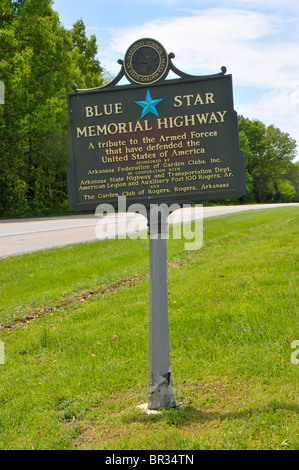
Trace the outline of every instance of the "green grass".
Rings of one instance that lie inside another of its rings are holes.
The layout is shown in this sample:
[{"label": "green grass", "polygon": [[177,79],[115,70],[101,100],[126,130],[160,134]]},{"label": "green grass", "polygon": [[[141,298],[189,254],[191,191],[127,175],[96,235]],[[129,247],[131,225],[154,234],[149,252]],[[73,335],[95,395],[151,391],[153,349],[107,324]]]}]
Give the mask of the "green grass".
[{"label": "green grass", "polygon": [[5,347],[5,364],[0,366],[0,449],[215,449],[299,449],[298,403],[299,365],[291,362],[291,341],[299,340],[298,321],[298,208],[290,207],[229,215],[204,221],[204,245],[199,251],[184,251],[184,240],[168,240],[168,285],[169,327],[172,373],[176,399],[183,406],[148,416],[135,406],[147,402],[148,329],[148,240],[113,240],[77,245],[0,260],[1,339]]}]

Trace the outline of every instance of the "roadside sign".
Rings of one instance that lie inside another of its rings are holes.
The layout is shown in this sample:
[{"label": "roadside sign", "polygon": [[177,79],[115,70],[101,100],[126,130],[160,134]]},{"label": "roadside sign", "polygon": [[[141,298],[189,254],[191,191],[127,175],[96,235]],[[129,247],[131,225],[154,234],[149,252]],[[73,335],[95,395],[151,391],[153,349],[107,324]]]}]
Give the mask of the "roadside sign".
[{"label": "roadside sign", "polygon": [[[69,130],[69,152],[68,187],[70,207],[77,210],[94,209],[101,205],[118,209],[120,197],[125,197],[127,211],[129,204],[137,203],[146,209],[149,229],[149,348],[148,409],[154,409],[176,406],[172,385],[170,362],[168,328],[166,235],[168,228],[169,205],[175,206],[208,200],[242,196],[245,191],[245,176],[243,155],[239,148],[237,115],[233,108],[232,78],[223,66],[220,74],[206,76],[190,76],[178,70],[173,63],[174,54],[167,54],[162,45],[153,39],[145,38],[133,43],[126,53],[119,75],[108,86],[86,90],[79,90],[73,85],[74,92],[68,95],[70,125]],[[165,80],[171,69],[179,78]],[[131,85],[117,85],[125,75]]]},{"label": "roadside sign", "polygon": [[183,204],[208,200],[240,197],[245,191],[245,176],[243,156],[239,148],[237,116],[233,106],[232,76],[224,73],[203,77],[185,76],[165,81],[165,71],[171,68],[172,62],[165,53],[157,54],[156,63],[162,62],[163,66],[157,66],[161,79],[153,64],[146,76],[137,73],[143,50],[151,50],[145,42],[154,40],[140,40],[143,46],[130,48],[134,53],[127,53],[122,72],[130,74],[126,77],[132,81],[132,85],[112,86],[86,90],[79,90],[68,95],[70,121],[69,138],[69,149],[70,165],[68,173],[69,201],[73,209],[93,209],[103,202],[117,206],[119,196],[126,196],[128,203],[138,202],[146,206],[159,202]]}]

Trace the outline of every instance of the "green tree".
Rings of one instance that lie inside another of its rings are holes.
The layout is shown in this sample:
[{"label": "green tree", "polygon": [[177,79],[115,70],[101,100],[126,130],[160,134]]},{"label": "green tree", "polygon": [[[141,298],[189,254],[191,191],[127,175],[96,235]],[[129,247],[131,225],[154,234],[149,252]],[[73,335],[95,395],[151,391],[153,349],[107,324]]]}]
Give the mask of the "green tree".
[{"label": "green tree", "polygon": [[251,177],[253,186],[254,198],[255,202],[284,202],[293,200],[296,192],[292,182],[289,180],[288,175],[293,164],[292,161],[296,155],[296,141],[290,138],[289,134],[283,132],[272,125],[267,126],[258,120],[252,120],[239,115],[239,123],[240,141],[242,144],[242,135],[246,135],[247,155],[245,158],[246,171]]},{"label": "green tree", "polygon": [[[244,195],[240,198],[240,202],[245,204],[254,203],[255,199],[253,179],[248,170],[245,170],[246,186],[246,191]],[[252,157],[252,153],[250,148],[249,141],[244,131],[239,131],[240,150],[243,151],[245,168],[247,168],[249,162]]]},{"label": "green tree", "polygon": [[291,164],[290,163],[288,171],[286,172],[286,176],[287,180],[293,187],[295,191],[293,198],[293,201],[299,202],[299,161],[296,162]]},{"label": "green tree", "polygon": [[83,88],[90,88],[101,85],[103,81],[102,76],[98,77],[100,72],[102,74],[103,70],[100,66],[100,64],[96,57],[98,49],[95,36],[94,35],[89,39],[87,38],[85,25],[82,20],[78,20],[73,26],[71,31],[72,47],[72,53],[73,61],[77,64],[80,69],[81,82],[76,84]]},{"label": "green tree", "polygon": [[1,214],[25,216],[33,213],[43,215],[67,203],[66,170],[68,165],[66,136],[68,124],[68,116],[66,94],[71,91],[70,86],[73,82],[83,87],[99,86],[102,82],[102,69],[96,57],[97,49],[95,37],[87,39],[84,25],[81,20],[77,22],[72,30],[68,31],[60,24],[58,14],[52,10],[52,0],[0,0],[0,79],[5,82],[6,94],[6,104],[0,108],[0,162],[1,166],[0,185],[0,210]]}]

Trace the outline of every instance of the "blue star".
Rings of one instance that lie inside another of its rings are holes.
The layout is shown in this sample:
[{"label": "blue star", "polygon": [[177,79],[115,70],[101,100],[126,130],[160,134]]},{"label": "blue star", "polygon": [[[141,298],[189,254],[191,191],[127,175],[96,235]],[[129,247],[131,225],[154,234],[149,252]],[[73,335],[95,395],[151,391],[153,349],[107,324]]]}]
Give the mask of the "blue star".
[{"label": "blue star", "polygon": [[144,108],[142,112],[141,118],[143,118],[146,114],[150,112],[159,117],[159,115],[156,109],[157,104],[161,102],[164,99],[160,99],[154,100],[152,98],[149,90],[147,90],[146,100],[144,101],[136,101],[135,103],[140,106]]}]

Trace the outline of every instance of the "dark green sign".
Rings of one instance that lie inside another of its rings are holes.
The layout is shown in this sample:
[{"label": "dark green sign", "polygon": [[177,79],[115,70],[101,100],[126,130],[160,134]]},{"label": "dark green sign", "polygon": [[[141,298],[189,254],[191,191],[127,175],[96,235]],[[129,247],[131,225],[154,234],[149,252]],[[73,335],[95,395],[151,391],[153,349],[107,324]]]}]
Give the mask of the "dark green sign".
[{"label": "dark green sign", "polygon": [[[69,201],[72,209],[93,209],[103,202],[117,206],[118,196],[126,196],[128,204],[138,202],[148,206],[152,203],[187,203],[216,199],[239,197],[245,192],[245,177],[243,157],[239,147],[237,116],[233,106],[232,77],[223,71],[213,76],[197,77],[187,75],[177,70],[172,63],[173,54],[167,55],[160,44],[149,38],[135,42],[128,51],[119,77],[106,87],[88,90],[78,90],[68,95],[70,123],[69,136],[69,148],[70,166],[68,171]],[[132,85],[114,86],[125,73]],[[165,81],[165,76],[171,68],[181,77]]]}]

